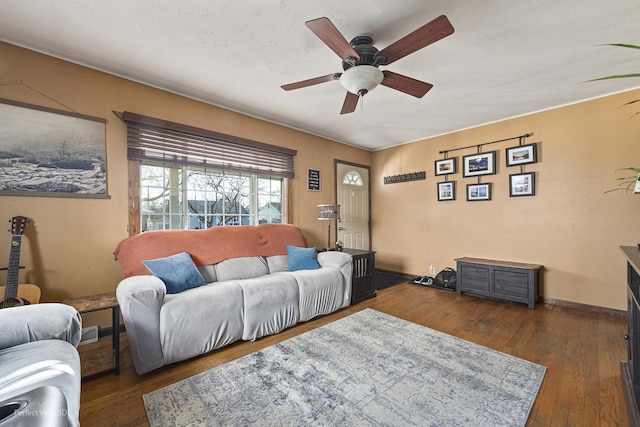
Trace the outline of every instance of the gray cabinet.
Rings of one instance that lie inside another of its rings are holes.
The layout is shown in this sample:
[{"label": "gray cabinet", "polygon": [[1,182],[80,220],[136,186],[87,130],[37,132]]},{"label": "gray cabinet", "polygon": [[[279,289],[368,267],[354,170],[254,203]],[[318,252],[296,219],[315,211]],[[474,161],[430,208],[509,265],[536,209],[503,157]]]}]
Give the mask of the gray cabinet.
[{"label": "gray cabinet", "polygon": [[534,309],[539,297],[539,279],[538,275],[541,265],[482,259],[465,257],[456,259],[457,267],[457,294],[466,293],[509,301],[525,303],[530,309]]},{"label": "gray cabinet", "polygon": [[627,360],[621,362],[621,376],[629,414],[630,425],[635,426],[640,425],[640,251],[637,247],[627,246],[620,247],[627,258],[627,297],[628,319],[628,331],[624,338],[628,341],[628,355]]}]

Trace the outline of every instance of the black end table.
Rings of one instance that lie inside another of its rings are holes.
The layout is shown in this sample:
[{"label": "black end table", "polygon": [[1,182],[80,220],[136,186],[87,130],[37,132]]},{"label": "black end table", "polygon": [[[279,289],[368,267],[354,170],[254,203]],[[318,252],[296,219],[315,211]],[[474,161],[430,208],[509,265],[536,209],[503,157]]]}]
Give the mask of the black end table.
[{"label": "black end table", "polygon": [[375,251],[364,250],[344,248],[343,252],[350,254],[353,259],[352,290],[351,305],[370,298],[376,297],[375,284]]}]

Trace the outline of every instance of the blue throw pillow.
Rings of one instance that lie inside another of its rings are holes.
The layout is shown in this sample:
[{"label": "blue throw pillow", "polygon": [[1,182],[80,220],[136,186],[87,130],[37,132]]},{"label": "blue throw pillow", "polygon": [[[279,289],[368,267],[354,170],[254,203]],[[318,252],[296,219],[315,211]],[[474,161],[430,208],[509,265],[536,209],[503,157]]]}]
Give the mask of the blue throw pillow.
[{"label": "blue throw pillow", "polygon": [[165,283],[168,294],[174,294],[189,289],[205,285],[206,282],[187,252],[183,252],[178,254],[162,258],[150,260],[143,260],[142,262],[153,275],[159,278]]},{"label": "blue throw pillow", "polygon": [[309,269],[317,269],[321,267],[317,260],[316,248],[303,248],[290,245],[286,245],[286,247],[288,258],[288,271],[293,271]]}]

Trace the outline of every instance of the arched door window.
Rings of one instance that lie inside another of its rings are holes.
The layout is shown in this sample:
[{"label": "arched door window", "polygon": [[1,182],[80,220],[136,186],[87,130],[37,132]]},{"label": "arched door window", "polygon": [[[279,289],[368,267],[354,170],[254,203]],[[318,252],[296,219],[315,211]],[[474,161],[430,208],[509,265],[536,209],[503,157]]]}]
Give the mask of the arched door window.
[{"label": "arched door window", "polygon": [[358,172],[352,170],[352,171],[347,172],[344,176],[343,180],[343,184],[349,185],[362,186],[363,186],[363,182],[362,178]]}]

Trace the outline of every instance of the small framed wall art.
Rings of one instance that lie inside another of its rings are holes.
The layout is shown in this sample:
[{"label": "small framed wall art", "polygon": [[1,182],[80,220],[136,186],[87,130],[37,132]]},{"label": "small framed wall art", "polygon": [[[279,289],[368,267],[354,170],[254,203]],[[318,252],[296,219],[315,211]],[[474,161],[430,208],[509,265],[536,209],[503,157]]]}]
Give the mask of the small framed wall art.
[{"label": "small framed wall art", "polygon": [[463,177],[468,177],[492,174],[495,174],[495,158],[496,154],[495,150],[490,152],[482,153],[471,155],[463,156]]},{"label": "small framed wall art", "polygon": [[321,190],[320,183],[320,170],[312,169],[308,169],[308,191],[319,191]]},{"label": "small framed wall art", "polygon": [[455,174],[456,172],[456,157],[438,160],[435,161],[435,174],[436,176],[440,175]]},{"label": "small framed wall art", "polygon": [[486,183],[482,184],[467,184],[466,189],[467,187],[467,201],[478,201],[491,200],[491,183]]},{"label": "small framed wall art", "polygon": [[509,175],[509,185],[510,197],[531,196],[535,195],[535,172],[530,172],[528,173],[513,174]]},{"label": "small framed wall art", "polygon": [[537,163],[536,147],[536,143],[531,144],[523,145],[512,147],[506,149],[506,166],[513,166],[526,164],[533,163]]},{"label": "small framed wall art", "polygon": [[455,181],[446,181],[437,183],[438,189],[438,201],[442,201],[455,200]]}]

